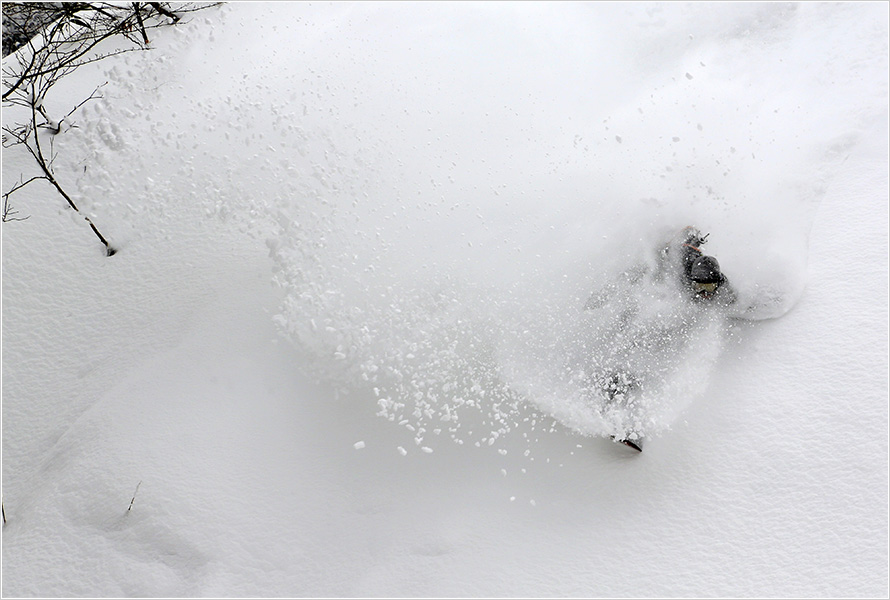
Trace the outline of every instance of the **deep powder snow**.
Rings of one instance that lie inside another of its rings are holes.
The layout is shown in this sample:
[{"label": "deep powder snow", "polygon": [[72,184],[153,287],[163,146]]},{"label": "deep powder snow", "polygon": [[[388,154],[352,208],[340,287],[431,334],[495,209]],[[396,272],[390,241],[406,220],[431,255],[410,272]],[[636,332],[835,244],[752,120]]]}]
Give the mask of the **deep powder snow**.
[{"label": "deep powder snow", "polygon": [[[3,500],[10,522],[3,530],[3,594],[19,596],[885,596],[887,589],[887,148],[887,8],[878,4],[692,4],[234,3],[154,38],[151,52],[85,67],[65,86],[72,99],[110,82],[58,143],[57,170],[121,252],[105,260],[82,220],[46,190],[15,199],[29,221],[3,224]],[[708,310],[681,299],[673,286],[650,280],[622,289],[603,311],[584,311],[588,298],[636,266],[650,266],[661,243],[688,224],[700,227],[741,299],[733,310]],[[630,406],[610,405],[592,384],[618,365],[631,365],[647,390]],[[632,430],[652,439],[639,457],[607,440]],[[28,167],[26,157],[3,150],[4,189]],[[70,109],[64,94],[50,110]]]}]

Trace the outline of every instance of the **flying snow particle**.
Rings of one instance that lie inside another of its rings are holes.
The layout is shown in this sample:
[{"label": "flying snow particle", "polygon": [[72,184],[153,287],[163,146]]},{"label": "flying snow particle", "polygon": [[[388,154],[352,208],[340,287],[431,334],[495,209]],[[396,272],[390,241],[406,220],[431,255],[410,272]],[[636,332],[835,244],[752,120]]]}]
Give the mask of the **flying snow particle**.
[{"label": "flying snow particle", "polygon": [[357,442],[353,445],[356,450],[364,449],[365,445],[364,441],[360,441],[358,442]]}]

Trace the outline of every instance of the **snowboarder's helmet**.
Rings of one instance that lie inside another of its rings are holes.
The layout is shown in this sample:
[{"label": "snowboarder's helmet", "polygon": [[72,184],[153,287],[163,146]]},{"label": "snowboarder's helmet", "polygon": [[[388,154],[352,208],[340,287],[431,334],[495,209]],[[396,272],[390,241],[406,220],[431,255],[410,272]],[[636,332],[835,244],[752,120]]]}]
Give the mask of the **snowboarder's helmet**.
[{"label": "snowboarder's helmet", "polygon": [[713,256],[700,256],[693,264],[690,270],[690,279],[694,282],[702,284],[719,284],[723,279],[718,262]]},{"label": "snowboarder's helmet", "polygon": [[683,243],[697,248],[705,243],[707,235],[702,236],[700,230],[693,226],[687,226],[680,232],[680,237]]},{"label": "snowboarder's helmet", "polygon": [[687,226],[682,229],[680,236],[685,240],[695,239],[700,237],[700,231],[696,227],[692,226]]}]

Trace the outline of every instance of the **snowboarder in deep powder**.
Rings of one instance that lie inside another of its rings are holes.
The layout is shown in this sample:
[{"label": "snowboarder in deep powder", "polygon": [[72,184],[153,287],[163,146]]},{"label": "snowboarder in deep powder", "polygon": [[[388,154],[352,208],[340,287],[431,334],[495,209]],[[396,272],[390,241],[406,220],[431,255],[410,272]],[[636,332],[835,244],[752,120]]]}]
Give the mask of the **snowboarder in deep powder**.
[{"label": "snowboarder in deep powder", "polygon": [[[736,300],[736,295],[722,271],[716,258],[703,254],[700,247],[706,243],[708,234],[702,235],[696,227],[688,226],[658,251],[655,271],[651,278],[655,281],[662,281],[667,277],[673,277],[694,301],[723,305],[733,304]],[[638,284],[651,270],[647,265],[638,265],[622,273],[617,279],[589,298],[584,308],[588,310],[604,307],[618,293],[622,286]]]},{"label": "snowboarder in deep powder", "polygon": [[[717,259],[702,252],[701,247],[707,240],[708,234],[704,235],[695,227],[687,226],[658,251],[654,272],[650,279],[656,282],[674,280],[684,295],[695,304],[719,306],[735,304],[737,297],[727,278],[721,271]],[[603,373],[599,385],[609,405],[631,405],[634,401],[634,395],[641,385],[636,373],[623,371]],[[600,293],[592,295],[585,306],[587,310],[602,308],[629,286],[633,287],[651,272],[651,268],[642,265],[623,272],[618,281],[607,285]],[[622,438],[612,437],[617,441],[637,451],[642,452],[642,436],[632,431],[628,436]],[[633,313],[623,312],[618,321],[626,323],[633,318]]]},{"label": "snowboarder in deep powder", "polygon": [[668,243],[661,251],[660,272],[675,266],[673,256],[679,253],[681,257],[680,264],[682,268],[680,275],[681,284],[690,291],[693,300],[700,302],[709,302],[728,306],[736,301],[736,294],[729,285],[726,277],[721,271],[717,258],[703,254],[700,248],[707,240],[708,234],[702,236],[699,230],[689,225],[682,230],[677,240]]}]

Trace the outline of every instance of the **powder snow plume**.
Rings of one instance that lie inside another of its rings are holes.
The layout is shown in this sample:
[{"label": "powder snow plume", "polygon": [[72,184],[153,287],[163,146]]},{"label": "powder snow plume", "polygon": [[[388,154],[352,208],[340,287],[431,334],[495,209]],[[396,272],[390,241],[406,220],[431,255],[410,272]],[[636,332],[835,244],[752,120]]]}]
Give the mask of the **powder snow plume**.
[{"label": "powder snow plume", "polygon": [[[304,368],[340,387],[373,393],[384,417],[412,426],[418,433],[445,432],[462,441],[462,419],[486,421],[485,440],[503,435],[536,408],[585,434],[620,434],[629,415],[605,415],[577,381],[616,351],[597,342],[609,328],[582,309],[588,297],[633,266],[647,263],[665,237],[691,224],[710,234],[706,251],[718,257],[752,319],[779,317],[792,307],[805,289],[809,227],[833,172],[856,143],[857,113],[841,114],[840,86],[825,86],[824,102],[811,103],[811,90],[821,82],[856,76],[833,61],[826,66],[795,47],[792,23],[824,23],[820,8],[790,5],[734,5],[734,17],[713,18],[705,7],[685,6],[675,24],[647,29],[661,9],[617,5],[590,11],[584,5],[504,7],[495,15],[483,9],[466,11],[464,28],[453,30],[441,13],[463,10],[456,6],[416,6],[414,29],[396,31],[393,6],[345,5],[324,15],[329,28],[315,28],[311,4],[286,5],[275,34],[288,38],[288,53],[256,41],[256,67],[232,79],[228,55],[183,54],[175,64],[144,64],[146,85],[179,69],[190,74],[181,92],[188,104],[131,107],[167,123],[167,136],[126,143],[126,132],[106,131],[136,177],[148,181],[145,203],[128,202],[129,189],[81,190],[85,197],[107,197],[106,213],[117,204],[151,221],[152,197],[240,224],[245,232],[267,240],[276,281],[285,294],[277,323],[305,356]],[[707,387],[712,366],[733,326],[727,316],[690,319],[679,305],[664,306],[664,289],[632,300],[646,334],[674,327],[684,332],[674,348],[640,370],[661,375],[645,416],[652,432],[663,430]],[[129,112],[121,97],[89,107],[101,124],[125,120]],[[194,192],[185,200],[157,182],[161,177],[187,178]],[[125,89],[136,84],[113,69],[109,76]],[[836,33],[814,29],[830,49]],[[223,26],[212,33],[223,47],[229,34]],[[615,34],[629,26],[641,31],[639,37]]]},{"label": "powder snow plume", "polygon": [[[783,40],[715,28],[699,40],[688,36],[657,58],[652,52],[663,39],[622,40],[627,69],[641,72],[640,82],[628,83],[620,67],[607,74],[622,81],[620,109],[607,90],[591,87],[604,76],[592,61],[609,46],[605,22],[643,17],[625,9],[577,18],[603,35],[584,47],[570,44],[578,26],[539,6],[534,11],[498,14],[519,24],[538,17],[563,32],[563,43],[540,39],[500,38],[490,30],[436,31],[422,43],[415,35],[368,35],[361,25],[345,21],[347,43],[359,38],[371,45],[346,45],[314,71],[294,122],[301,122],[298,147],[283,160],[299,174],[286,189],[277,189],[268,209],[276,228],[268,243],[285,299],[278,322],[318,375],[345,386],[372,389],[383,416],[424,434],[445,432],[462,442],[461,415],[482,414],[488,443],[515,427],[531,405],[585,435],[621,435],[633,426],[654,433],[667,429],[684,407],[707,388],[709,375],[736,318],[757,319],[779,317],[793,306],[805,287],[807,237],[819,198],[850,138],[833,134],[842,127],[784,87],[785,82],[766,69],[757,87],[744,78],[729,85],[736,51],[772,55]],[[745,314],[700,315],[662,289],[633,289],[625,299],[639,316],[633,335],[653,338],[659,350],[637,358],[637,370],[657,383],[635,412],[604,410],[602,399],[582,381],[606,372],[609,356],[624,352],[609,335],[609,320],[581,310],[588,296],[634,265],[645,264],[667,236],[690,223],[711,234],[709,246],[737,288]],[[507,54],[528,54],[528,46],[538,48],[532,61],[544,70],[536,79],[496,67]],[[796,9],[775,6],[740,9],[739,19],[795,20]],[[473,66],[454,62],[446,40],[455,35],[480,58]],[[557,96],[557,78],[576,77],[577,95]],[[811,71],[809,60],[787,55],[805,75]],[[707,30],[706,12],[692,9],[691,17]],[[646,61],[670,61],[647,76]],[[540,102],[564,107],[542,116]],[[570,65],[592,65],[589,73]]]}]

